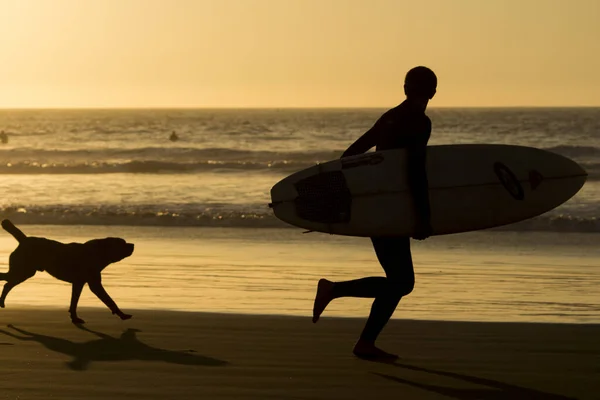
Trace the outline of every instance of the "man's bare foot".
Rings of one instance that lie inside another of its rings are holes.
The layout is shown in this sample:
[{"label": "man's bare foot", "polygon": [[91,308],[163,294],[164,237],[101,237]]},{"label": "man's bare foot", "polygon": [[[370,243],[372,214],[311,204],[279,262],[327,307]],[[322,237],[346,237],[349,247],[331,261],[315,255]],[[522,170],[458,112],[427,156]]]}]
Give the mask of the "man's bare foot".
[{"label": "man's bare foot", "polygon": [[115,314],[122,320],[127,320],[132,318],[132,315],[128,314],[126,314],[120,311],[117,311],[112,313]]},{"label": "man's bare foot", "polygon": [[71,320],[73,324],[84,324],[85,322],[85,321],[77,316],[76,313],[69,311]]},{"label": "man's bare foot", "polygon": [[392,362],[398,359],[398,356],[384,351],[378,348],[372,343],[361,340],[359,340],[355,346],[353,350],[354,355],[362,359],[373,361],[386,362]]},{"label": "man's bare foot", "polygon": [[324,279],[319,279],[318,286],[313,308],[313,316],[312,320],[314,324],[318,321],[320,316],[333,298],[333,289],[334,283],[328,280]]}]

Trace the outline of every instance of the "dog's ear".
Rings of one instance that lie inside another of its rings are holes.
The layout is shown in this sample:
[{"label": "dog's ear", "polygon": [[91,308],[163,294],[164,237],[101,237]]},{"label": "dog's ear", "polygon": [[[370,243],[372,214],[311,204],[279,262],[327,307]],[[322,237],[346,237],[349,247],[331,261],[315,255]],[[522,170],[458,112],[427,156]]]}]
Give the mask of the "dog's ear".
[{"label": "dog's ear", "polygon": [[93,239],[85,242],[86,251],[87,255],[90,259],[90,261],[96,261],[102,263],[107,259],[106,250],[106,246],[103,242],[103,239]]}]

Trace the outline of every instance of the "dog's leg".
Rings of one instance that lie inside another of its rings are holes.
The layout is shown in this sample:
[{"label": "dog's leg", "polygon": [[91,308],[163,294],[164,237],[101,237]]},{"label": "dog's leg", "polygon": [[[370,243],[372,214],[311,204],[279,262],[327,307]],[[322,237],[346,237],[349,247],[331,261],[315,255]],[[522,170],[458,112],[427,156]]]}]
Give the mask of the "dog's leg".
[{"label": "dog's leg", "polygon": [[112,314],[116,314],[123,320],[131,319],[132,315],[126,314],[121,311],[116,304],[108,294],[103,287],[100,274],[99,274],[92,279],[88,280],[88,284],[92,292],[111,310]]},{"label": "dog's leg", "polygon": [[34,334],[25,330],[18,328],[11,324],[10,324],[6,326],[9,328],[10,328],[27,337],[31,337],[35,336]]},{"label": "dog's leg", "polygon": [[22,268],[17,270],[19,271],[18,274],[13,271],[9,271],[6,275],[7,282],[4,286],[2,293],[0,296],[0,307],[3,308],[5,307],[5,300],[9,292],[17,285],[34,276],[36,272],[35,270],[27,270]]},{"label": "dog's leg", "polygon": [[72,323],[77,324],[82,324],[86,322],[77,316],[77,307],[80,296],[83,288],[86,282],[74,282],[72,285],[72,293],[70,306],[69,311]]},{"label": "dog's leg", "polygon": [[[33,338],[29,336],[20,336],[8,331],[0,330],[0,334],[1,333],[14,338],[17,339],[26,341],[27,340],[33,340]],[[10,325],[9,327],[11,327]]]}]

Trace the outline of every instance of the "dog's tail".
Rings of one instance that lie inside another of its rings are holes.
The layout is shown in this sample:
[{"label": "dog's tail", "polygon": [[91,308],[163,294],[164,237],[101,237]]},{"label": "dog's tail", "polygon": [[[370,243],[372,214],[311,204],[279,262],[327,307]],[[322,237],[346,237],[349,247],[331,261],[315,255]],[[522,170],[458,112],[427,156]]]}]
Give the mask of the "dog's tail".
[{"label": "dog's tail", "polygon": [[13,236],[19,243],[28,237],[20,230],[10,221],[5,219],[1,223],[2,228],[3,228]]}]

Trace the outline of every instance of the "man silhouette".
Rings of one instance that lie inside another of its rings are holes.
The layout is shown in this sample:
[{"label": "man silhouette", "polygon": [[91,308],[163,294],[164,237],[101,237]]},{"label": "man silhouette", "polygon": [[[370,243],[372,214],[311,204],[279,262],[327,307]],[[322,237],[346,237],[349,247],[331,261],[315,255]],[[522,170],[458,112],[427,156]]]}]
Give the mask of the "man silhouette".
[{"label": "man silhouette", "polygon": [[[426,169],[426,148],[431,132],[431,121],[425,114],[428,103],[436,93],[437,77],[429,68],[418,66],[407,72],[405,79],[404,88],[406,99],[399,105],[385,112],[370,129],[357,140],[343,153],[342,157],[356,155],[366,152],[375,146],[377,151],[402,148],[407,149],[408,165],[408,182],[414,201],[416,213],[416,223],[413,239],[424,240],[432,233],[430,221],[430,210]],[[313,322],[317,322],[321,314],[333,299],[344,297],[374,298],[370,314],[361,336],[354,348],[353,353],[360,358],[385,361],[392,361],[398,357],[375,347],[375,341],[395,310],[401,298],[412,292],[414,285],[414,274],[409,237],[388,237],[371,237],[376,255],[387,277],[371,277],[341,282],[334,282],[324,279],[319,280],[313,311]]]}]

